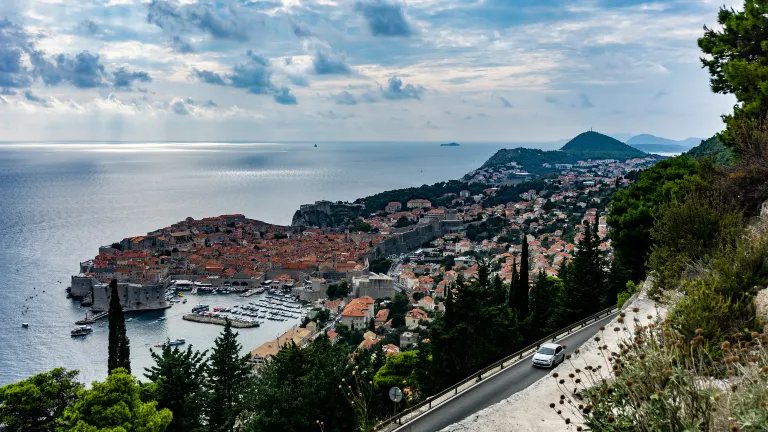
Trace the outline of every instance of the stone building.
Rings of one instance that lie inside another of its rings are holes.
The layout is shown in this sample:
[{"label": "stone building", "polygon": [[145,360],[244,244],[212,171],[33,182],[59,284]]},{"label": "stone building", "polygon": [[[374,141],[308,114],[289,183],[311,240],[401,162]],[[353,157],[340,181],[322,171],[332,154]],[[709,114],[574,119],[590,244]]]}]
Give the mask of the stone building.
[{"label": "stone building", "polygon": [[363,297],[367,296],[374,299],[389,298],[394,298],[396,293],[393,278],[383,274],[371,273],[367,275],[352,277],[352,291],[356,297]]}]

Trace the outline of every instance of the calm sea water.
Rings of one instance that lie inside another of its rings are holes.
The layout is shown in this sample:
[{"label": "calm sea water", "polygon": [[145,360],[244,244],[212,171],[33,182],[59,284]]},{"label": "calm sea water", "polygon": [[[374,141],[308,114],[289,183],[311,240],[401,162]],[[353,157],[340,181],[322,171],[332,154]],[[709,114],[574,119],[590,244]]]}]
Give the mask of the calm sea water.
[{"label": "calm sea water", "polygon": [[[94,324],[94,334],[82,339],[71,339],[69,331],[86,310],[64,297],[70,276],[78,271],[78,262],[93,258],[99,246],[166,226],[190,216],[197,218],[234,212],[275,224],[289,224],[298,205],[321,199],[349,200],[386,190],[458,178],[481,164],[497,150],[512,145],[475,143],[456,148],[441,148],[434,143],[319,143],[317,149],[310,143],[201,143],[189,144],[141,143],[129,144],[89,143],[81,144],[0,144],[0,361],[0,386],[58,366],[80,370],[83,381],[103,379],[106,374],[107,342],[107,320]],[[200,300],[192,296],[186,305],[178,304],[164,312],[133,314],[128,326],[134,374],[139,375],[151,362],[149,347],[170,338],[184,337],[198,349],[209,349],[222,327],[181,321],[181,315]],[[239,338],[246,352],[283,332],[297,322],[268,322],[259,329],[241,329]],[[245,300],[235,296],[209,296],[201,301],[225,307]],[[31,324],[28,329],[21,328],[22,321]]]}]

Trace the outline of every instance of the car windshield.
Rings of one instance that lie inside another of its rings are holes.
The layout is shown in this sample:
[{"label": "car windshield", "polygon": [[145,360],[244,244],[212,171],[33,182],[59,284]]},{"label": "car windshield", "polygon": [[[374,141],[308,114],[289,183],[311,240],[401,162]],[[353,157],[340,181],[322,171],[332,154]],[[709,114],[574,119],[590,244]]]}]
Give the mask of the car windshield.
[{"label": "car windshield", "polygon": [[545,347],[541,347],[536,353],[548,355],[553,355],[555,351],[554,348]]}]

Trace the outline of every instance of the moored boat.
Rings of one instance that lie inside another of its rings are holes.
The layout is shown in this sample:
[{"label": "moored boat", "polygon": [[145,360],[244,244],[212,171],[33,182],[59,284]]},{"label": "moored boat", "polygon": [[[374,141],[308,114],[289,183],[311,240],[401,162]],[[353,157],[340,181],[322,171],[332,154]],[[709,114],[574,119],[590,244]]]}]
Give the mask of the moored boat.
[{"label": "moored boat", "polygon": [[93,331],[92,327],[88,326],[81,326],[77,328],[72,330],[71,331],[71,336],[74,337],[78,337],[85,336],[93,332]]}]

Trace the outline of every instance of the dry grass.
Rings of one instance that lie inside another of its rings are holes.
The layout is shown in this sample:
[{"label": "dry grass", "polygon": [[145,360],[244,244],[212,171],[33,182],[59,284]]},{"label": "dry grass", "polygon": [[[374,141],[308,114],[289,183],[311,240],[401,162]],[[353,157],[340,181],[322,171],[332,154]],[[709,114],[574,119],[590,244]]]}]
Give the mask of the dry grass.
[{"label": "dry grass", "polygon": [[688,340],[671,329],[666,321],[658,321],[651,316],[641,317],[634,312],[623,316],[621,321],[631,319],[636,321],[635,331],[630,333],[625,322],[620,322],[616,327],[600,331],[613,331],[621,334],[620,352],[610,352],[607,346],[601,347],[601,361],[589,365],[576,356],[568,359],[576,371],[565,376],[551,374],[561,392],[559,399],[550,403],[550,408],[556,411],[570,430],[611,431],[766,431],[768,427],[768,336],[755,332],[741,332],[722,344],[721,349],[726,355],[721,362],[712,361],[703,347],[705,340],[699,335]]}]

